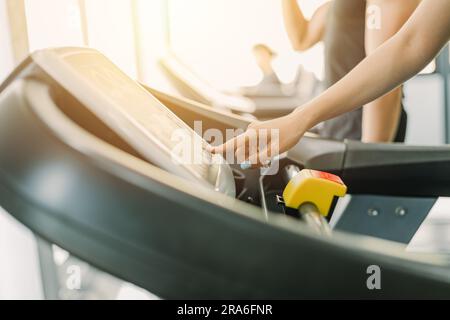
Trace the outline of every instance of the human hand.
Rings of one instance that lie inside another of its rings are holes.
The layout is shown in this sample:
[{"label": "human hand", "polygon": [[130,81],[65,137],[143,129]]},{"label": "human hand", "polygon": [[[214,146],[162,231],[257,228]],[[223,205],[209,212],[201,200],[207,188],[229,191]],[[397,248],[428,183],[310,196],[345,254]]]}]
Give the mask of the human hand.
[{"label": "human hand", "polygon": [[252,123],[244,134],[240,135],[220,146],[210,148],[211,153],[221,154],[226,158],[229,163],[239,163],[243,169],[255,168],[268,165],[273,158],[287,151],[297,144],[308,128],[302,124],[297,112],[292,114],[279,118],[268,121]]}]

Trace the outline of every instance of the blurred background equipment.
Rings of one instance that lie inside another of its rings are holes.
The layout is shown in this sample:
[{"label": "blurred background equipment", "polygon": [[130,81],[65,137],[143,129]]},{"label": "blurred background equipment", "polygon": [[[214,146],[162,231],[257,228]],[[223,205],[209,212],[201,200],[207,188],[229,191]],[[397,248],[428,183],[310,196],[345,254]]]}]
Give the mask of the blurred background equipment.
[{"label": "blurred background equipment", "polygon": [[[120,0],[112,2],[105,0],[43,0],[38,2],[31,0],[0,0],[0,43],[3,49],[0,61],[0,79],[4,79],[22,59],[35,49],[57,46],[88,46],[101,50],[131,76],[152,87],[171,94],[183,95],[169,79],[159,63],[166,56],[174,56],[187,70],[223,96],[226,92],[237,93],[239,88],[256,86],[262,79],[262,74],[254,59],[253,47],[260,42],[278,54],[272,67],[283,84],[293,83],[298,75],[297,71],[301,68],[321,81],[323,77],[323,47],[320,43],[306,53],[293,53],[284,28],[280,3],[275,1],[203,0]],[[449,53],[447,47],[435,63],[430,64],[422,74],[409,81],[405,86],[405,107],[408,113],[408,127],[406,143],[412,144],[438,145],[450,141],[449,85],[448,78]],[[298,1],[306,17],[310,16],[325,0]],[[304,86],[305,96],[310,94],[309,79],[300,81],[300,92]],[[272,102],[254,101],[257,106],[273,109]],[[423,122],[434,124],[425,129],[421,126]],[[285,107],[277,105],[275,109]]]},{"label": "blurred background equipment", "polygon": [[253,53],[255,57],[255,61],[261,71],[262,77],[261,81],[257,85],[246,87],[242,87],[239,92],[253,101],[255,105],[255,110],[254,114],[257,118],[261,119],[277,117],[285,115],[291,112],[297,107],[310,100],[322,90],[320,83],[312,72],[308,72],[300,65],[293,64],[292,69],[298,68],[294,79],[287,83],[283,82],[279,77],[274,67],[276,64],[277,54],[265,44],[258,44],[253,47]]}]

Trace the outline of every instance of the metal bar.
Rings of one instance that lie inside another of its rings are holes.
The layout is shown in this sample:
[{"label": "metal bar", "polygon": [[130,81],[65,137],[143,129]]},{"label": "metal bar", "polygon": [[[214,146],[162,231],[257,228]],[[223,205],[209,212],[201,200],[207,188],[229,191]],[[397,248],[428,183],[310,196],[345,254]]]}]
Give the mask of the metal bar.
[{"label": "metal bar", "polygon": [[269,221],[269,215],[267,206],[266,201],[264,186],[264,183],[265,175],[261,175],[260,179],[259,180],[259,187],[260,191],[261,201],[262,206],[265,220],[268,221]]},{"label": "metal bar", "polygon": [[445,122],[445,141],[448,145],[450,142],[450,105],[449,86],[450,82],[449,81],[450,68],[449,61],[449,46],[447,45],[438,57],[437,60],[437,72],[441,75],[443,79],[444,93],[444,110],[445,118],[444,116]]},{"label": "metal bar", "polygon": [[134,41],[135,61],[136,65],[137,77],[139,81],[143,81],[143,65],[142,50],[141,43],[142,39],[139,25],[139,21],[140,17],[139,12],[138,0],[131,0],[132,20],[132,24]]},{"label": "metal bar", "polygon": [[36,236],[39,260],[41,272],[42,284],[45,300],[59,300],[59,290],[60,286],[58,278],[57,269],[53,259],[53,253],[51,245],[40,237]]},{"label": "metal bar", "polygon": [[26,18],[25,0],[18,0],[10,1],[6,1],[9,26],[11,37],[11,44],[13,51],[14,59],[16,63],[20,63],[29,53],[29,42],[27,28],[28,28]]},{"label": "metal bar", "polygon": [[163,12],[165,24],[166,47],[169,51],[173,52],[172,43],[171,27],[170,10],[170,1],[172,0],[164,0],[164,7]]},{"label": "metal bar", "polygon": [[79,6],[81,23],[82,35],[83,39],[83,43],[85,46],[89,46],[89,41],[88,24],[87,19],[86,4],[85,0],[78,0],[79,2]]},{"label": "metal bar", "polygon": [[314,204],[310,203],[304,203],[299,209],[300,214],[307,225],[318,233],[325,236],[331,236],[332,232],[331,228],[326,220],[320,213],[318,209]]}]

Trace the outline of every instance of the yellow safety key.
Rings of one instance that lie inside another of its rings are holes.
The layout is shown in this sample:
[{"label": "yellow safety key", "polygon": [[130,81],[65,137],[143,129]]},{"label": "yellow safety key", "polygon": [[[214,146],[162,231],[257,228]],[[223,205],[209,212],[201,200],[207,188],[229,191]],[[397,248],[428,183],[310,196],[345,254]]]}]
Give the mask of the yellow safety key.
[{"label": "yellow safety key", "polygon": [[347,188],[340,177],[329,173],[312,170],[303,170],[293,178],[288,184],[284,191],[283,196],[286,207],[294,209],[299,209],[303,204],[310,203],[316,206],[320,214],[326,217],[329,215],[334,198],[335,197],[341,197],[345,196],[347,192]]}]

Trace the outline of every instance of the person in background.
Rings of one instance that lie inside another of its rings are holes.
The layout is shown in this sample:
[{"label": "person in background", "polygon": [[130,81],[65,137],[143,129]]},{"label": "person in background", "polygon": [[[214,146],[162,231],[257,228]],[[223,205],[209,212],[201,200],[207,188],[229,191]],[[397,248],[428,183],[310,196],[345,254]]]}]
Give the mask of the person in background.
[{"label": "person in background", "polygon": [[268,92],[277,92],[281,94],[283,85],[273,68],[273,62],[277,55],[271,48],[264,44],[258,44],[253,47],[253,53],[255,61],[262,73],[262,78],[260,82],[255,86],[243,87],[240,90],[240,94],[251,97],[254,96],[264,95]]},{"label": "person in background", "polygon": [[[442,49],[450,41],[450,0],[423,0],[411,17],[396,35],[375,50],[344,77],[319,96],[297,109],[287,116],[264,122],[257,122],[250,125],[247,132],[231,140],[220,146],[210,148],[211,152],[226,154],[228,159],[228,152],[238,153],[240,149],[245,151],[245,162],[241,164],[241,168],[257,167],[265,164],[267,157],[274,157],[287,151],[296,145],[306,132],[319,123],[352,111],[387,94],[418,73],[437,56]],[[261,134],[265,134],[275,129],[277,133],[273,138],[264,139],[265,144],[256,149],[249,149],[249,144],[263,141]]]},{"label": "person in background", "polygon": [[273,50],[266,45],[262,44],[258,44],[253,47],[253,53],[255,57],[256,62],[263,74],[263,78],[259,85],[281,85],[281,82],[275,72],[273,68],[273,62],[277,55]]},{"label": "person in background", "polygon": [[321,88],[321,84],[312,73],[307,72],[302,66],[291,66],[292,70],[295,71],[295,77],[289,82],[283,82],[278,76],[274,68],[275,59],[277,58],[277,54],[268,46],[264,44],[257,44],[252,49],[255,61],[261,72],[262,78],[256,85],[241,87],[239,91],[240,94],[250,99],[254,102],[257,112],[257,116],[263,118],[272,118],[277,115],[287,114],[293,110],[300,104],[305,101],[310,100]]},{"label": "person in background", "polygon": [[[421,0],[336,0],[326,3],[318,8],[310,20],[306,19],[296,0],[282,0],[285,27],[293,48],[298,51],[305,51],[323,40],[325,47],[325,87],[328,88],[340,80],[368,55],[372,53],[399,30],[418,6]],[[404,142],[407,123],[407,115],[402,105],[402,88],[400,87],[361,108],[326,121],[315,128],[322,137],[341,140],[346,139],[360,140],[373,143],[382,142]],[[379,19],[379,21],[366,21],[366,10],[368,18]]]},{"label": "person in background", "polygon": [[296,71],[295,78],[291,83],[284,83],[280,80],[273,67],[274,60],[277,58],[277,54],[268,46],[264,44],[258,44],[253,47],[253,53],[257,64],[263,75],[262,80],[254,87],[243,87],[240,94],[252,96],[267,96],[290,97],[296,96],[298,93],[298,87],[301,77],[304,76],[304,70],[302,67],[298,67]]}]

